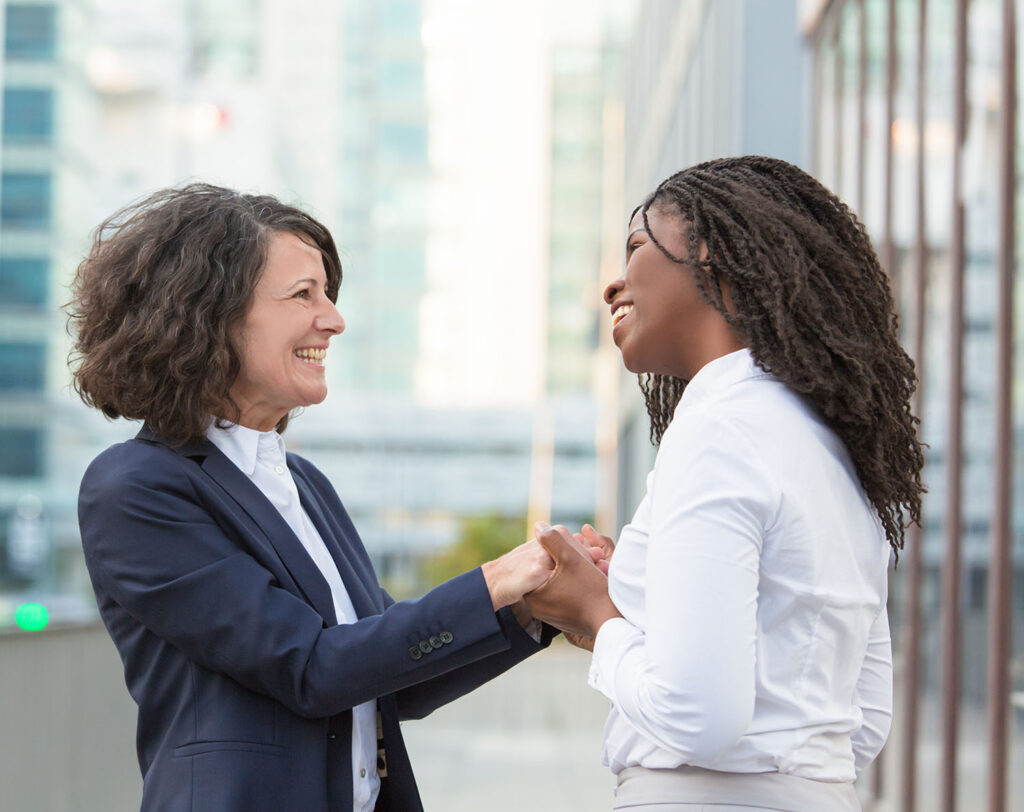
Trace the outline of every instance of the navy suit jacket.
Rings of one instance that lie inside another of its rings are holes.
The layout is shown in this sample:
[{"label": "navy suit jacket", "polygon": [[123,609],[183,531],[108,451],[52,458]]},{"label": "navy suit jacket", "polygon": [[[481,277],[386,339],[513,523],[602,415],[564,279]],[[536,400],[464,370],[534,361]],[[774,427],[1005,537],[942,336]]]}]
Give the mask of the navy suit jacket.
[{"label": "navy suit jacket", "polygon": [[479,568],[440,585],[418,600],[395,603],[378,584],[371,562],[339,498],[325,477],[310,462],[290,453],[287,460],[304,508],[333,556],[360,620],[337,626],[330,588],[287,524],[256,486],[210,442],[172,449],[145,427],[134,440],[111,447],[90,464],[80,488],[79,516],[84,552],[102,617],[123,661],[127,686],[138,707],[137,751],[144,782],[141,810],[208,812],[323,812],[352,809],[351,707],[377,698],[382,723],[386,768],[376,810],[414,812],[422,807],[399,727],[400,719],[419,718],[490,679],[546,645],[554,632],[546,626],[541,645],[524,632],[507,609],[495,614]]}]

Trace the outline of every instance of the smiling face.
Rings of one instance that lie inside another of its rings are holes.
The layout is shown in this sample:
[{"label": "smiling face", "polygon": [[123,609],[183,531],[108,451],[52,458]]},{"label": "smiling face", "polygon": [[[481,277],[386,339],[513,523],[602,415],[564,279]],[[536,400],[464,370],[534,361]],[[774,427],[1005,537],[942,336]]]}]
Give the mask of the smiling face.
[{"label": "smiling face", "polygon": [[324,360],[330,339],[344,330],[345,322],[327,295],[324,263],[320,250],[291,233],[277,232],[270,237],[265,268],[255,290],[250,308],[235,334],[235,345],[241,360],[241,370],[231,389],[231,396],[240,409],[240,425],[268,432],[294,408],[321,402],[327,395]]},{"label": "smiling face", "polygon": [[[669,375],[689,381],[707,362],[744,346],[732,331],[722,314],[703,299],[695,284],[692,271],[688,265],[672,261],[652,242],[643,222],[642,213],[639,209],[630,222],[627,239],[625,274],[605,288],[604,299],[611,307],[613,322],[613,339],[621,351],[624,364],[630,372]],[[648,224],[660,243],[675,257],[687,257],[687,230],[678,217],[654,205],[648,211]]]}]

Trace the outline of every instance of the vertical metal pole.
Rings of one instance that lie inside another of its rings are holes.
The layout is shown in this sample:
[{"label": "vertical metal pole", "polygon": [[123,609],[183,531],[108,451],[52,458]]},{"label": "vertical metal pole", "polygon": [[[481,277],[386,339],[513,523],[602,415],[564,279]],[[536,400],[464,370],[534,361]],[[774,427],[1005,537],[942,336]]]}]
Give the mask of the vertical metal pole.
[{"label": "vertical metal pole", "polygon": [[1006,803],[1007,719],[1009,712],[1009,679],[1011,576],[1011,471],[1013,436],[1012,415],[1013,305],[1015,253],[1014,234],[1016,174],[1015,159],[1016,116],[1016,65],[1014,0],[1002,0],[1002,60],[999,205],[998,307],[996,324],[997,354],[995,420],[995,473],[992,552],[989,564],[988,639],[988,721],[990,733],[989,770],[989,812],[1004,812]]},{"label": "vertical metal pole", "polygon": [[884,182],[885,213],[883,262],[893,284],[893,296],[898,308],[900,302],[893,235],[893,172],[894,168],[893,151],[893,128],[895,120],[895,93],[898,59],[898,50],[896,34],[897,26],[897,0],[888,0],[887,27],[886,100],[885,176]]},{"label": "vertical metal pole", "polygon": [[831,36],[833,36],[835,67],[834,86],[836,103],[834,110],[834,143],[835,177],[832,186],[837,189],[842,189],[844,176],[843,169],[843,145],[844,135],[843,131],[844,83],[844,64],[841,41],[842,18],[846,0],[837,0],[832,10],[833,19]]},{"label": "vertical metal pole", "polygon": [[[884,203],[883,240],[882,263],[889,276],[897,309],[899,308],[899,292],[896,282],[895,255],[892,230],[893,216],[893,151],[892,132],[895,115],[895,96],[897,53],[896,34],[896,0],[888,0],[886,23],[885,111],[884,184],[883,191]],[[873,764],[872,794],[875,799],[882,799],[885,786],[885,772],[886,752],[884,748]]]},{"label": "vertical metal pole", "polygon": [[815,177],[820,178],[822,174],[821,141],[821,130],[824,118],[820,113],[823,104],[822,71],[823,60],[822,55],[823,44],[825,37],[821,24],[814,32],[814,43],[812,47],[812,57],[813,63],[811,83],[811,110],[815,111],[811,116],[811,122],[809,130],[809,164]]},{"label": "vertical metal pole", "polygon": [[[909,528],[907,547],[907,626],[903,642],[905,661],[904,694],[904,728],[902,768],[902,812],[914,812],[916,803],[916,760],[919,702],[920,665],[922,534],[920,526],[914,524]],[[914,305],[915,315],[913,345],[919,383],[915,398],[915,412],[921,416],[926,377],[925,352],[925,315],[927,272],[927,261],[924,159],[925,87],[927,0],[920,0],[918,26],[916,74],[916,118],[917,144],[916,165],[916,190],[915,288]]]},{"label": "vertical metal pole", "polygon": [[958,730],[961,679],[960,668],[961,646],[960,611],[962,498],[961,468],[962,464],[963,359],[964,317],[965,214],[963,203],[963,178],[962,155],[966,131],[967,0],[956,0],[954,71],[954,145],[952,159],[952,228],[950,248],[949,382],[948,405],[945,535],[944,563],[942,569],[943,701],[942,706],[941,804],[945,812],[954,812],[956,805]]},{"label": "vertical metal pole", "polygon": [[865,209],[866,143],[867,129],[866,125],[867,39],[866,5],[865,0],[858,0],[859,22],[858,87],[857,118],[856,167],[856,210],[862,217]]}]

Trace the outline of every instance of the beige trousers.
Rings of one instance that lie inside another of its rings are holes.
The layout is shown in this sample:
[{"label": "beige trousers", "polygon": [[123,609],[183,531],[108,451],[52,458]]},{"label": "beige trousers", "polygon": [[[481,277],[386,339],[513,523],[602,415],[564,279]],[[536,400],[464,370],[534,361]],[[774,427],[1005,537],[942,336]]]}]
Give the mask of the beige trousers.
[{"label": "beige trousers", "polygon": [[829,783],[776,773],[726,773],[685,766],[669,770],[656,770],[639,767],[627,768],[619,773],[613,809],[637,812],[758,812],[861,812],[861,807],[852,783]]}]

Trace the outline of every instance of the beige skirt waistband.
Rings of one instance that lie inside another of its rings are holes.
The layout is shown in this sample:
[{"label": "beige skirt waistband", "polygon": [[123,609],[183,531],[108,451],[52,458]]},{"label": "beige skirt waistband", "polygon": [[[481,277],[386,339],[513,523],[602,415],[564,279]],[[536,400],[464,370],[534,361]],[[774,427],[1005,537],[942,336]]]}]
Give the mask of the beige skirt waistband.
[{"label": "beige skirt waistband", "polygon": [[726,773],[688,766],[673,769],[649,769],[641,767],[629,767],[618,773],[614,810],[635,808],[647,805],[680,803],[741,805],[785,812],[861,812],[862,808],[852,783],[835,783],[819,781],[778,773]]}]

